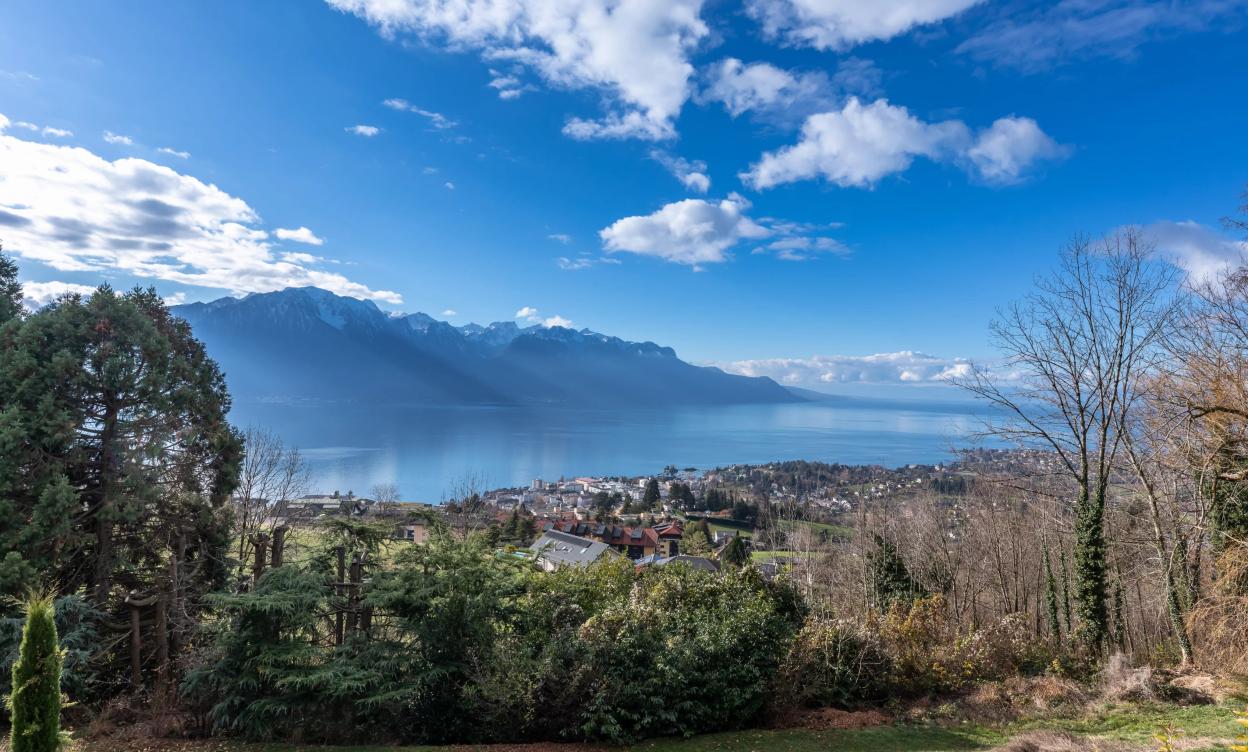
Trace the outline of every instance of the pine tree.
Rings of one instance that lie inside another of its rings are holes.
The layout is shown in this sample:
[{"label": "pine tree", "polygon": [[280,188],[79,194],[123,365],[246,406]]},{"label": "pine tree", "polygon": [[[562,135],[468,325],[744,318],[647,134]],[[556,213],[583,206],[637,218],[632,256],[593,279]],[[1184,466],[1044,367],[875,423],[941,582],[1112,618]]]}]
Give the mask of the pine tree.
[{"label": "pine tree", "polygon": [[62,652],[58,644],[52,596],[45,594],[31,594],[26,601],[26,617],[18,659],[12,670],[12,693],[9,701],[12,717],[10,752],[56,752],[61,746],[60,728]]},{"label": "pine tree", "polygon": [[3,253],[2,245],[0,247],[0,324],[20,316],[23,310],[22,305],[22,288],[17,278],[18,270],[16,265],[9,256]]},{"label": "pine tree", "polygon": [[1070,588],[1069,566],[1065,549],[1061,547],[1060,552],[1060,560],[1062,572],[1062,588],[1063,610],[1064,621],[1066,632],[1069,633],[1072,626],[1072,610]]}]

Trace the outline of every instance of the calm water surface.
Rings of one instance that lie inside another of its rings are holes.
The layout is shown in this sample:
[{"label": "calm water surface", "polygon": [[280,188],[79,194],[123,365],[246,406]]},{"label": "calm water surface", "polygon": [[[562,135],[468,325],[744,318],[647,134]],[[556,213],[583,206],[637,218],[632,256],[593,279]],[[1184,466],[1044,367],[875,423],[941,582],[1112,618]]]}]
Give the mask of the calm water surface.
[{"label": "calm water surface", "polygon": [[350,490],[364,495],[378,482],[397,482],[405,500],[436,502],[448,497],[459,482],[472,474],[486,488],[528,484],[534,478],[553,479],[583,475],[631,475],[657,472],[667,464],[705,469],[721,465],[795,459],[893,466],[944,461],[952,457],[952,449],[969,444],[968,435],[980,429],[982,409],[972,403],[895,401],[848,398],[832,402],[643,410],[598,411],[502,407],[444,408],[391,406],[236,404],[231,417],[238,425],[257,424],[275,431],[310,459],[316,491]]}]

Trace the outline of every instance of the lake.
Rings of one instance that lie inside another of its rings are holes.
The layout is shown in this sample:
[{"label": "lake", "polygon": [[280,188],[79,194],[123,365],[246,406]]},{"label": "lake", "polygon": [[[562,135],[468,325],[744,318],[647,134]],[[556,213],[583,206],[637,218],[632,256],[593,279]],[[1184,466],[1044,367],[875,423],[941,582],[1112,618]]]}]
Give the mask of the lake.
[{"label": "lake", "polygon": [[230,419],[240,426],[252,424],[272,429],[290,445],[298,446],[312,465],[314,492],[349,491],[365,496],[376,483],[397,482],[404,500],[436,502],[453,496],[453,490],[471,476],[480,488],[527,485],[535,478],[554,479],[587,475],[638,475],[658,472],[666,465],[704,469],[736,463],[759,463],[790,459],[893,466],[944,461],[952,458],[954,448],[969,445],[969,435],[981,428],[982,407],[963,401],[926,401],[846,398],[833,401],[774,405],[746,405],[645,410],[578,410],[551,408],[473,407],[444,408],[403,406],[236,404]]}]

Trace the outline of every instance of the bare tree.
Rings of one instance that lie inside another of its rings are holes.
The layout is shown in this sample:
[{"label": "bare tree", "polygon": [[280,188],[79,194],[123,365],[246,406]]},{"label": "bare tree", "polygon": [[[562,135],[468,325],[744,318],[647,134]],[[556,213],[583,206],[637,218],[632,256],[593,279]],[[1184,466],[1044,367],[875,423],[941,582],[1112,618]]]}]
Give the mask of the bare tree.
[{"label": "bare tree", "polygon": [[1068,484],[1074,511],[1075,601],[1079,617],[1079,633],[1086,646],[1099,649],[1105,644],[1109,627],[1107,546],[1104,519],[1114,468],[1122,442],[1121,421],[1136,399],[1142,380],[1156,364],[1171,316],[1174,275],[1170,268],[1151,262],[1149,245],[1132,229],[1108,237],[1096,245],[1077,238],[1065,249],[1058,272],[1038,281],[1036,292],[1004,311],[992,327],[994,338],[1006,357],[1003,378],[980,368],[960,385],[1004,411],[1007,418],[988,427],[990,433],[1020,446],[1050,449],[1058,458],[1058,477]]},{"label": "bare tree", "polygon": [[243,563],[247,558],[247,546],[254,535],[271,533],[277,522],[276,515],[285,503],[306,493],[310,482],[310,469],[298,449],[286,446],[281,438],[269,430],[253,426],[247,429],[244,436],[245,455],[240,472],[239,485],[233,497],[235,513],[235,531],[238,543],[238,560]]},{"label": "bare tree", "polygon": [[399,501],[400,495],[399,486],[392,482],[388,482],[375,485],[371,490],[371,494],[377,505],[377,510],[380,514],[393,511]]}]

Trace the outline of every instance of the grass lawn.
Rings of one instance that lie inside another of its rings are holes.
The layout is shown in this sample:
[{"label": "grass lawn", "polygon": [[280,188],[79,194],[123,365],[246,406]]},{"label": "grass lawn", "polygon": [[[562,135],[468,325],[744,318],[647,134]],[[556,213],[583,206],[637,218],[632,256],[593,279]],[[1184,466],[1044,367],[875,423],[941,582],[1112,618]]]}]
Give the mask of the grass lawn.
[{"label": "grass lawn", "polygon": [[[1065,732],[1084,738],[1126,744],[1137,750],[1157,750],[1161,744],[1155,737],[1167,723],[1176,731],[1172,739],[1178,750],[1227,750],[1241,728],[1235,723],[1234,706],[1126,706],[1105,707],[1102,712],[1077,718],[1034,720],[998,726],[953,723],[949,725],[894,725],[852,730],[755,730],[704,735],[688,739],[670,738],[645,741],[631,748],[632,752],[951,752],[993,749],[1019,735],[1039,731]],[[297,752],[317,750],[324,752],[465,752],[473,747],[396,747],[374,746],[310,747],[276,744],[242,744],[218,740],[167,747],[172,752]],[[570,752],[607,748],[573,744],[544,744],[540,745],[501,745],[498,752],[517,752],[526,748],[531,752],[552,752],[561,748]],[[149,749],[161,750],[159,743]],[[90,750],[89,744],[78,748]]]},{"label": "grass lawn", "polygon": [[827,534],[829,538],[836,539],[850,539],[853,535],[853,528],[847,526],[813,521],[799,520],[787,520],[780,523],[781,529],[786,529],[804,526],[815,532],[823,532]]}]

